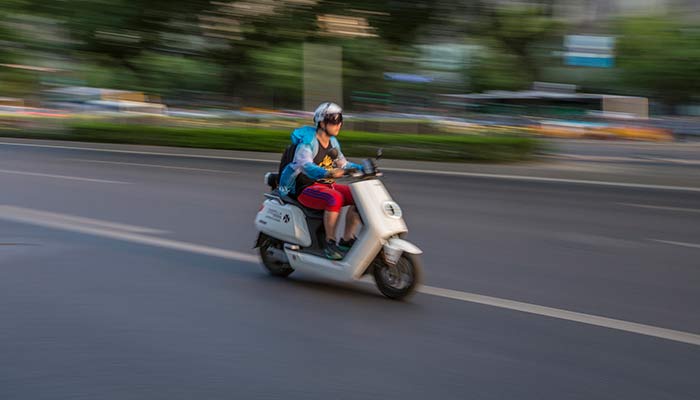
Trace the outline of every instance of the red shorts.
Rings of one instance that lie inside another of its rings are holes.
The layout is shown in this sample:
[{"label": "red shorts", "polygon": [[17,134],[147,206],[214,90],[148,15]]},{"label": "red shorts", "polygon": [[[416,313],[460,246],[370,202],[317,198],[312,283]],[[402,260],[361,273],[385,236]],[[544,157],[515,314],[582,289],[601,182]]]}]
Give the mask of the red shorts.
[{"label": "red shorts", "polygon": [[352,195],[348,186],[340,184],[331,184],[315,183],[305,188],[298,196],[297,200],[303,205],[309,208],[337,212],[344,206],[349,205],[354,205],[354,201]]}]

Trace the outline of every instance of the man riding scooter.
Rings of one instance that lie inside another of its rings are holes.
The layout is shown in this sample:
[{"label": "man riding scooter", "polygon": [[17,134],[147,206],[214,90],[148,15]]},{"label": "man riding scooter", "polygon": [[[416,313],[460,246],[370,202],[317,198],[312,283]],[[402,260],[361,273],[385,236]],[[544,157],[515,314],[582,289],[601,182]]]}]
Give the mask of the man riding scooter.
[{"label": "man riding scooter", "polygon": [[[402,299],[414,292],[420,280],[422,268],[421,249],[404,239],[408,231],[400,208],[383,184],[375,162],[381,155],[381,148],[377,152],[377,159],[363,159],[362,166],[348,162],[341,152],[337,137],[342,125],[342,110],[337,104],[323,103],[316,110],[314,117],[315,127],[303,127],[293,131],[290,144],[283,153],[277,173],[269,172],[265,173],[265,182],[273,191],[264,194],[265,199],[255,218],[255,226],[258,233],[255,248],[259,249],[262,264],[270,275],[285,278],[295,271],[315,274],[344,282],[356,282],[371,274],[380,293],[392,299]],[[350,205],[343,238],[336,243],[335,233],[341,207]],[[344,175],[350,178],[348,186],[336,184],[334,180]],[[324,210],[323,222],[319,213],[306,208]],[[353,237],[360,220],[363,228]],[[345,254],[343,245],[349,246]]]},{"label": "man riding scooter", "polygon": [[[341,151],[337,137],[341,129],[343,120],[341,106],[331,102],[324,102],[317,107],[314,114],[315,127],[306,126],[296,129],[292,135],[292,139],[297,145],[293,160],[283,170],[280,177],[279,191],[281,195],[295,196],[301,204],[308,208],[324,210],[325,247],[324,252],[327,258],[334,260],[342,259],[345,253],[355,242],[354,233],[360,221],[359,216],[355,210],[353,198],[348,186],[335,183],[335,179],[343,176],[346,169],[362,170],[362,166],[347,161]],[[335,234],[341,208],[347,205],[351,206],[347,213],[344,234],[337,243]]]}]

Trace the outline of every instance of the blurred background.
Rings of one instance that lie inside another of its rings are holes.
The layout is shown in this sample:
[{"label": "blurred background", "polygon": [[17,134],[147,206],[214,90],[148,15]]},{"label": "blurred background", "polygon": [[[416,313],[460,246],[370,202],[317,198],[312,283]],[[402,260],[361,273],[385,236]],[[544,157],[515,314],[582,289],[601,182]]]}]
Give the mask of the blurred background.
[{"label": "blurred background", "polygon": [[[572,137],[619,137],[662,141],[696,136],[695,118],[700,115],[698,71],[700,67],[700,3],[690,0],[541,0],[323,1],[319,0],[243,1],[5,0],[0,6],[0,105],[3,113],[30,114],[35,118],[85,114],[138,113],[189,119],[219,118],[221,123],[266,119],[269,126],[302,116],[322,100],[333,100],[359,116],[345,128],[368,131],[495,133],[504,127],[509,132]],[[412,120],[407,124],[378,126],[369,122],[373,118]],[[14,123],[6,120],[3,128],[10,129]]]},{"label": "blurred background", "polygon": [[[0,399],[426,399],[699,399],[700,317],[700,0],[344,0],[0,0]],[[404,303],[385,301],[372,286],[343,286],[297,271],[287,280],[268,278],[257,258],[253,222],[264,196],[263,174],[276,170],[293,128],[312,124],[311,114],[320,101],[335,101],[346,109],[340,139],[345,155],[357,162],[383,148],[383,182],[402,210],[410,231],[408,239],[422,249],[426,275],[417,295]]]}]

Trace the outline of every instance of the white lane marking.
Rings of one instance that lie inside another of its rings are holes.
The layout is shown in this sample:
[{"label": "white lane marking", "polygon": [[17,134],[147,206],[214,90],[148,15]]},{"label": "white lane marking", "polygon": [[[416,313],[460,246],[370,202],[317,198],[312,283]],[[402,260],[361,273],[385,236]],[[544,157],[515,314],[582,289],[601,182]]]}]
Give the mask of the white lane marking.
[{"label": "white lane marking", "polygon": [[212,169],[208,169],[185,167],[181,167],[151,164],[139,163],[121,162],[107,161],[97,160],[75,159],[65,159],[67,160],[76,162],[93,163],[108,164],[121,165],[138,166],[158,168],[166,169],[183,170],[206,172],[220,173],[229,174],[238,174],[237,172],[231,171],[220,170]]},{"label": "white lane marking", "polygon": [[170,232],[168,231],[119,223],[100,220],[89,218],[51,212],[35,210],[21,207],[9,206],[0,206],[0,210],[4,213],[12,215],[12,217],[24,220],[35,220],[54,221],[58,223],[63,223],[67,225],[79,225],[123,231],[128,232],[148,234],[165,234]]},{"label": "white lane marking", "polygon": [[660,157],[648,157],[649,160],[666,162],[671,163],[681,164],[688,165],[700,165],[700,161],[695,160],[683,159],[675,159]]},{"label": "white lane marking", "polygon": [[109,180],[98,179],[79,177],[62,175],[50,174],[38,173],[22,171],[0,169],[0,173],[20,175],[42,177],[60,179],[81,181],[88,182],[98,183],[121,184],[131,184],[128,182],[117,181]]},{"label": "white lane marking", "polygon": [[679,207],[663,206],[659,206],[643,204],[633,203],[627,203],[621,202],[616,204],[632,207],[651,209],[663,210],[672,211],[686,212],[695,213],[700,213],[700,209],[686,208]]},{"label": "white lane marking", "polygon": [[[152,237],[135,233],[123,232],[81,223],[80,217],[64,216],[19,207],[0,205],[0,219],[40,226],[99,236],[119,240],[200,254],[245,262],[258,263],[260,258],[256,255],[189,243]],[[419,286],[417,291],[421,293],[450,299],[474,303],[592,325],[675,341],[695,345],[700,345],[700,335],[598,316],[492,297],[465,292],[428,286]],[[364,282],[372,282],[368,279],[363,279]]]},{"label": "white lane marking", "polygon": [[688,165],[700,165],[700,161],[685,159],[673,158],[654,156],[634,156],[630,157],[622,156],[603,156],[587,155],[565,154],[552,154],[543,156],[545,158],[565,160],[599,162],[597,161],[610,162],[661,162]]},{"label": "white lane marking", "polygon": [[58,229],[92,235],[130,242],[183,251],[246,262],[260,262],[256,255],[178,241],[153,237],[137,233],[121,231],[89,224],[83,224],[78,221],[62,218],[54,218],[32,210],[12,206],[0,205],[0,219],[39,226]]},{"label": "white lane marking", "polygon": [[[570,183],[602,186],[662,190],[681,191],[700,192],[700,187],[675,186],[643,184],[619,182],[585,180],[541,177],[517,175],[447,171],[383,167],[382,170],[389,171],[417,173],[436,175],[459,176],[514,180],[543,182],[560,183]],[[159,152],[137,151],[110,149],[105,149],[71,146],[49,145],[4,142],[0,142],[0,145],[53,148],[117,153],[150,155],[227,160],[257,162],[271,164],[279,164],[278,160],[269,160],[252,158],[190,154]]]},{"label": "white lane marking", "polygon": [[647,239],[654,242],[656,242],[666,244],[679,246],[693,248],[699,248],[700,250],[700,244],[689,243],[685,242],[672,241],[656,239]]},{"label": "white lane marking", "polygon": [[545,158],[556,159],[572,160],[583,161],[598,161],[611,162],[622,161],[638,161],[639,159],[631,157],[613,156],[604,156],[586,155],[582,155],[559,153],[561,154],[550,154],[544,155]]},{"label": "white lane marking", "polygon": [[700,346],[700,335],[696,334],[614,319],[542,306],[470,293],[428,286],[419,286],[418,292],[451,299],[491,306],[544,316],[618,330],[654,337]]},{"label": "white lane marking", "polygon": [[[700,335],[621,320],[538,305],[466,292],[424,285],[419,285],[416,290],[417,292],[434,296],[517,311],[575,322],[618,330],[700,346]],[[375,280],[369,276],[365,276],[360,282],[375,285]]]},{"label": "white lane marking", "polygon": [[671,186],[618,182],[571,179],[513,175],[501,174],[479,173],[452,171],[444,171],[426,170],[402,168],[380,168],[381,170],[388,171],[407,172],[423,174],[477,177],[499,179],[543,182],[566,183],[619,187],[645,189],[683,191],[700,192],[700,187]]},{"label": "white lane marking", "polygon": [[94,148],[75,146],[51,145],[3,142],[0,142],[0,145],[4,145],[30,147],[51,148],[77,150],[81,150],[99,152],[103,152],[129,154],[137,154],[148,155],[167,156],[192,158],[215,159],[258,162],[265,163],[279,164],[279,160],[268,160],[251,158],[224,156],[205,155],[197,154],[189,154],[179,153],[161,152],[143,151],[129,150],[107,149]]}]

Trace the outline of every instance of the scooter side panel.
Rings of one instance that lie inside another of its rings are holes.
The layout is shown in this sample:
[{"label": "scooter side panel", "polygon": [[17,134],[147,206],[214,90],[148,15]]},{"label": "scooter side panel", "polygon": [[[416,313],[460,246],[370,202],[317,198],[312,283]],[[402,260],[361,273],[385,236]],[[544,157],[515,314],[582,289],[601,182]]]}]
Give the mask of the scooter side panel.
[{"label": "scooter side panel", "polygon": [[296,244],[306,247],[311,245],[311,236],[307,226],[305,215],[301,210],[294,206],[289,204],[282,205],[274,200],[269,199],[264,201],[262,210],[257,215],[255,221],[255,225],[258,230],[268,235],[281,240],[287,243]]},{"label": "scooter side panel", "polygon": [[379,239],[383,239],[401,233],[407,232],[407,228],[402,216],[401,208],[393,200],[381,181],[376,179],[352,183],[350,186],[356,206],[362,217],[363,221],[373,231],[373,235]]}]

